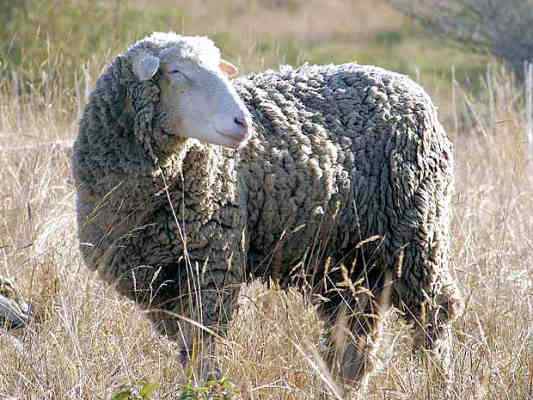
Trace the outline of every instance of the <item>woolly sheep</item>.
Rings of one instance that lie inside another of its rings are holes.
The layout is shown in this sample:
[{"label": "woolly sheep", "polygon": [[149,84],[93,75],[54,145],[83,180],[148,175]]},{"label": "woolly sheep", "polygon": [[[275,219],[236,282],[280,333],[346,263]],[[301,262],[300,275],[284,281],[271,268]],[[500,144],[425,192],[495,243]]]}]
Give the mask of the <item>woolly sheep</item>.
[{"label": "woolly sheep", "polygon": [[[417,331],[416,343],[442,356],[443,366],[449,353],[449,324],[460,312],[462,301],[448,264],[450,201],[453,169],[452,147],[437,119],[435,109],[425,92],[407,77],[373,67],[352,64],[290,68],[250,75],[230,82],[225,75],[235,75],[234,67],[220,59],[219,51],[209,39],[157,33],[142,40],[116,58],[99,79],[83,115],[74,149],[73,168],[78,194],[78,220],[81,251],[88,266],[99,271],[104,280],[115,283],[118,291],[143,305],[157,328],[180,341],[184,363],[194,338],[175,314],[195,320],[215,332],[223,333],[234,310],[241,283],[257,278],[307,290],[318,303],[318,312],[330,329],[340,320],[352,331],[351,341],[330,340],[326,356],[342,381],[356,385],[371,371],[383,315],[390,304],[398,308]],[[205,344],[210,354],[212,347],[209,337]]]}]

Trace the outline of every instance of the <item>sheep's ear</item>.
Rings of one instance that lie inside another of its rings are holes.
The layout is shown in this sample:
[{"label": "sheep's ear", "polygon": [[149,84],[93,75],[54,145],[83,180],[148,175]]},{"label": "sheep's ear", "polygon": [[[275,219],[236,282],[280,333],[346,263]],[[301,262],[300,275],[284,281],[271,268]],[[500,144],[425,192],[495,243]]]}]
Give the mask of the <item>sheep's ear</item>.
[{"label": "sheep's ear", "polygon": [[238,69],[232,64],[227,61],[222,59],[219,64],[219,67],[224,74],[230,78],[235,78],[238,74]]},{"label": "sheep's ear", "polygon": [[145,52],[139,52],[134,58],[132,63],[133,71],[136,77],[141,81],[145,81],[151,79],[157,72],[159,68],[160,64],[160,59]]}]

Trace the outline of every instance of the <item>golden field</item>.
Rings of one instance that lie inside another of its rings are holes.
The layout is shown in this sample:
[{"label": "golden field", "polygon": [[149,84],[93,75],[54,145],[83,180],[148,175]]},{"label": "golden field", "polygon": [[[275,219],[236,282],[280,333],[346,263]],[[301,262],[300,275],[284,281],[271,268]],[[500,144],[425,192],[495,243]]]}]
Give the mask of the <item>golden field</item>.
[{"label": "golden field", "polygon": [[[469,54],[442,40],[431,38],[379,0],[308,0],[208,0],[58,1],[25,1],[26,9],[12,8],[9,21],[0,30],[0,201],[0,275],[14,276],[23,295],[34,304],[34,321],[14,339],[0,332],[0,399],[106,399],[149,382],[159,386],[150,399],[176,399],[187,378],[176,357],[176,346],[155,334],[140,310],[103,284],[82,265],[77,249],[73,191],[68,154],[62,146],[50,148],[49,143],[74,139],[78,119],[89,92],[105,63],[130,43],[155,29],[212,36],[228,59],[238,65],[243,73],[277,67],[281,64],[360,62],[375,64],[408,74],[427,89],[440,111],[440,117],[456,148],[456,190],[454,204],[452,264],[466,299],[466,311],[454,325],[454,380],[447,395],[435,384],[433,376],[412,353],[408,326],[396,322],[393,312],[380,355],[383,366],[371,377],[367,399],[533,399],[533,166],[525,151],[526,114],[525,89],[488,56]],[[236,399],[303,399],[336,398],[328,389],[327,377],[321,374],[317,354],[320,326],[313,310],[298,293],[280,291],[253,284],[244,289],[240,309],[226,339],[218,344],[219,360],[226,376],[235,386]]]}]

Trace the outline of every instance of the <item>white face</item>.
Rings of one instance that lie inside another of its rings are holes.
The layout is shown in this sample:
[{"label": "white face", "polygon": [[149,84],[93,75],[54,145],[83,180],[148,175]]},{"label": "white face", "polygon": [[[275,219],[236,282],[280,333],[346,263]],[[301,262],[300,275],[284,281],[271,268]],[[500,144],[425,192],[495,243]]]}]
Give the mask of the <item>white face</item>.
[{"label": "white face", "polygon": [[161,97],[161,108],[168,116],[168,130],[170,134],[174,134],[184,137],[195,138],[205,142],[235,148],[239,148],[245,145],[250,136],[251,124],[249,112],[233,87],[226,74],[231,71],[232,66],[226,63],[213,66],[206,65],[187,59],[182,59],[170,56],[161,58],[160,70],[162,74],[160,79]]}]

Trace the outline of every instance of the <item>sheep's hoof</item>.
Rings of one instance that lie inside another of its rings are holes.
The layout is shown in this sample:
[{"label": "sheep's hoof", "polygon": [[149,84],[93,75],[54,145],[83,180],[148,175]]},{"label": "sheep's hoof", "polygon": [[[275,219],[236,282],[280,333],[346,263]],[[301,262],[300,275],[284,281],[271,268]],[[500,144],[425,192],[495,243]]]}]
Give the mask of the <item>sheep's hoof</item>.
[{"label": "sheep's hoof", "polygon": [[179,353],[178,358],[181,365],[185,370],[189,365],[191,361],[191,354],[188,348],[181,348],[179,351]]},{"label": "sheep's hoof", "polygon": [[221,370],[217,367],[213,368],[211,368],[205,375],[205,380],[208,381],[219,381],[222,379],[223,375]]}]

